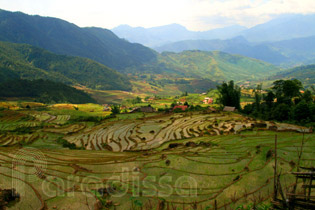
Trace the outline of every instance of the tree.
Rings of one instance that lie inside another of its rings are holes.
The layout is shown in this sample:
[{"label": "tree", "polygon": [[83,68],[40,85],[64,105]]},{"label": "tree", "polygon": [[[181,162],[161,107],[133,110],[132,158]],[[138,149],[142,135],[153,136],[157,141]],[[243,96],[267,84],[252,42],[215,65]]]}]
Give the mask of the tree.
[{"label": "tree", "polygon": [[309,105],[304,101],[306,100],[302,100],[301,102],[296,105],[293,109],[293,119],[299,122],[303,122],[301,121],[308,122],[310,119],[311,115],[311,111]]},{"label": "tree", "polygon": [[257,85],[257,88],[255,92],[255,101],[254,105],[255,103],[256,112],[259,112],[260,110],[260,106],[262,97],[261,95],[262,85],[260,84],[261,85]]},{"label": "tree", "polygon": [[220,103],[224,106],[230,106],[235,107],[240,110],[240,95],[241,97],[240,89],[238,86],[234,85],[234,81],[233,80],[228,83],[224,82],[221,84],[223,85],[217,86],[217,88],[220,94],[219,99],[219,103]]},{"label": "tree", "polygon": [[287,103],[291,104],[293,96],[294,97],[299,97],[300,95],[300,89],[302,89],[302,84],[299,80],[295,79],[293,80],[278,80],[273,83],[274,86],[272,88],[275,92],[276,98],[277,96],[277,103]]},{"label": "tree", "polygon": [[278,105],[273,109],[273,111],[272,115],[273,119],[280,121],[284,121],[289,119],[290,112],[291,110],[289,105],[283,103]]},{"label": "tree", "polygon": [[111,112],[112,110],[112,115],[115,115],[120,113],[120,106],[118,105],[114,105],[110,108],[112,109]]},{"label": "tree", "polygon": [[307,103],[313,102],[313,99],[312,94],[310,90],[306,90],[302,96],[301,99],[305,101]]},{"label": "tree", "polygon": [[275,98],[275,94],[271,91],[268,91],[266,97],[265,95],[264,99],[269,109],[271,109]]}]

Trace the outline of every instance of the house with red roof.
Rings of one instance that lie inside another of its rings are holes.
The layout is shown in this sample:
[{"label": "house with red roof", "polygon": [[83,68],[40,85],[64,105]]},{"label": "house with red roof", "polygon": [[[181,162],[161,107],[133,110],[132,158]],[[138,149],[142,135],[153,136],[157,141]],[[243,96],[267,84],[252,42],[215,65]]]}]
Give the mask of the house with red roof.
[{"label": "house with red roof", "polygon": [[178,109],[182,109],[180,110],[184,111],[189,107],[186,105],[177,105],[173,107],[173,110]]}]

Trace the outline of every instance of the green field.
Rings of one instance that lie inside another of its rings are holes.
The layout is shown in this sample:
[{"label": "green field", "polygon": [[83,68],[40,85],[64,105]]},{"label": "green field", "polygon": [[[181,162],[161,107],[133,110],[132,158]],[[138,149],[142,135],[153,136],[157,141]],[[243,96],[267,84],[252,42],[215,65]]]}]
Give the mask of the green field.
[{"label": "green field", "polygon": [[[8,110],[0,111],[0,189],[15,188],[21,196],[21,200],[7,209],[116,209],[120,210],[137,209],[213,209],[216,200],[218,209],[235,209],[241,205],[246,206],[254,204],[269,205],[273,190],[274,140],[276,134],[278,139],[278,172],[281,172],[281,183],[285,192],[290,191],[296,179],[290,172],[295,171],[298,163],[298,151],[304,138],[303,151],[300,166],[314,166],[315,136],[309,129],[293,125],[260,121],[232,113],[216,112],[218,113],[194,112],[170,114],[158,113],[147,113],[121,114],[107,120],[99,105],[78,105],[78,110],[72,109],[73,104],[49,106],[40,111],[39,108]],[[298,192],[302,190],[299,183]],[[68,143],[74,143],[71,148]]]}]

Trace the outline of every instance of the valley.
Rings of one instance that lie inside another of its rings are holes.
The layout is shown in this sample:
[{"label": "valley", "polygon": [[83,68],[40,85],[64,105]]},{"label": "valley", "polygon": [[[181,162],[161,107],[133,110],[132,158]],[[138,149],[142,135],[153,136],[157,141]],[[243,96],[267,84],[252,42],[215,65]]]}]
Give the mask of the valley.
[{"label": "valley", "polygon": [[[191,13],[202,5],[207,9],[215,8],[223,3],[227,5],[224,10],[240,18],[245,14],[245,20],[232,21],[233,17],[204,17],[200,15],[182,19],[196,27],[200,27],[200,31],[192,31],[177,23],[158,26],[149,17],[157,12],[162,20],[158,5],[163,4],[163,18],[173,3],[157,2],[152,13],[143,15],[143,6],[136,2],[118,1],[119,9],[108,6],[110,1],[92,1],[82,7],[82,2],[69,0],[63,5],[41,1],[28,8],[43,4],[45,9],[53,8],[65,14],[84,8],[77,14],[65,19],[4,10],[0,9],[0,210],[224,210],[314,209],[314,186],[312,182],[315,163],[315,73],[314,12],[300,13],[298,9],[292,13],[261,15],[248,17],[251,5],[265,5],[266,1],[243,3],[231,12],[228,2],[218,1],[210,8],[207,1],[190,2],[195,6],[185,9]],[[150,21],[149,28],[124,25],[118,26],[110,30],[103,28],[104,24],[109,24],[126,15],[130,21],[136,18]],[[115,18],[104,16],[86,25],[78,20],[89,21],[99,15],[117,15]],[[90,14],[85,8],[103,4]],[[184,11],[177,5],[173,11]],[[64,8],[71,4],[71,8],[66,13]],[[295,8],[291,5],[281,8]]]}]

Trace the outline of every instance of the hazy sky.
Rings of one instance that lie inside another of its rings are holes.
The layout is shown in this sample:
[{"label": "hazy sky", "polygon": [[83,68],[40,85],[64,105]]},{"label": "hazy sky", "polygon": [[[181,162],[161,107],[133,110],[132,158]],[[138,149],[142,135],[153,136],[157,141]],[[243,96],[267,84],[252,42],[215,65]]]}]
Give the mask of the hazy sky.
[{"label": "hazy sky", "polygon": [[12,11],[21,11],[28,14],[37,14],[43,16],[48,16],[57,17],[63,19],[81,26],[96,26],[110,29],[121,24],[127,24],[133,26],[151,27],[174,23],[178,23],[185,26],[191,30],[197,30],[201,31],[221,27],[237,24],[249,27],[265,22],[278,15],[283,14],[291,14],[299,13],[304,14],[315,13],[315,0],[0,0],[0,8]]}]

